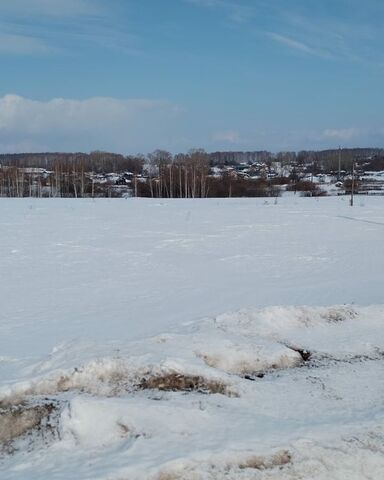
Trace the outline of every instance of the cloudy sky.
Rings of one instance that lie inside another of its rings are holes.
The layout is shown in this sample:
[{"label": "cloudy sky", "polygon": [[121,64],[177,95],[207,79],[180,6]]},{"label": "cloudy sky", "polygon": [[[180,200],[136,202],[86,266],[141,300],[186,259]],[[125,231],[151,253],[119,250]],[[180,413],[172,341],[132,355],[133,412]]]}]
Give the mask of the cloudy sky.
[{"label": "cloudy sky", "polygon": [[384,2],[380,0],[17,0],[0,0],[0,152],[38,151],[87,151],[99,149],[129,153],[148,152],[156,148],[165,148],[173,152],[184,151],[192,147],[202,147],[208,150],[292,150],[346,146],[384,146],[384,37],[381,32],[384,19]]}]

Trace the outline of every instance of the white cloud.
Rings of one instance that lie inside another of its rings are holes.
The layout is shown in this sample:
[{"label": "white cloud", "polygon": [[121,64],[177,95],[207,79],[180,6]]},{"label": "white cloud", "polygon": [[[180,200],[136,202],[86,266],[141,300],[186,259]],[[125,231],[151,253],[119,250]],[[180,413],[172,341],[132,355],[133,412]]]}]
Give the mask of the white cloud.
[{"label": "white cloud", "polygon": [[384,128],[378,124],[365,127],[328,128],[308,131],[303,130],[292,132],[293,145],[301,145],[302,148],[316,149],[327,148],[337,148],[338,146],[347,147],[359,147],[363,146],[382,147],[384,140]]},{"label": "white cloud", "polygon": [[45,101],[38,101],[15,95],[0,96],[0,152],[45,151],[88,151],[98,149],[125,153],[148,152],[160,147],[174,152],[184,151],[193,146],[215,149],[261,150],[270,149],[271,151],[326,148],[341,146],[372,145],[382,146],[384,139],[384,130],[383,126],[332,128],[328,127],[311,130],[301,129],[293,131],[285,128],[270,128],[266,125],[241,130],[234,128],[217,131],[210,135],[206,135],[206,125],[201,124],[198,132],[190,130],[192,118],[177,106],[167,101],[147,99],[124,99],[97,97],[80,100],[57,98]]},{"label": "white cloud", "polygon": [[309,44],[297,40],[291,37],[273,32],[266,32],[266,36],[277,42],[291,49],[302,52],[306,54],[311,56],[315,56],[325,58],[332,58],[332,54],[324,49],[310,46]]},{"label": "white cloud", "polygon": [[6,95],[0,99],[0,148],[8,151],[11,144],[18,152],[26,145],[46,145],[48,150],[64,150],[68,151],[102,149],[126,152],[141,150],[147,151],[156,147],[166,148],[172,141],[172,133],[177,131],[177,119],[181,109],[167,101],[143,99],[121,99],[97,97],[81,100],[57,98],[47,101],[37,101],[14,95]]},{"label": "white cloud", "polygon": [[191,3],[199,6],[206,7],[214,7],[219,6],[223,3],[219,0],[186,0],[187,3]]},{"label": "white cloud", "polygon": [[340,145],[344,147],[371,146],[382,147],[384,140],[384,127],[379,125],[362,128],[362,127],[310,129],[302,128],[293,130],[285,126],[278,126],[270,127],[261,125],[257,128],[248,129],[242,130],[241,136],[236,130],[229,130],[215,133],[210,139],[215,149],[257,150],[286,151],[297,151],[303,149],[314,150],[332,148],[336,148]]},{"label": "white cloud", "polygon": [[360,129],[356,128],[344,128],[342,129],[325,129],[323,132],[323,136],[326,138],[346,141],[358,137],[364,133],[364,131]]},{"label": "white cloud", "polygon": [[283,44],[291,48],[310,54],[314,54],[314,50],[307,45],[303,43],[286,36],[271,32],[266,32],[267,36],[278,42]]},{"label": "white cloud", "polygon": [[104,49],[113,49],[125,54],[136,55],[140,53],[138,46],[138,37],[129,32],[125,23],[119,18],[116,8],[107,8],[105,3],[99,0],[0,0],[0,54],[22,54],[29,55],[44,54],[53,52],[57,54],[79,53],[86,46],[97,45]]},{"label": "white cloud", "polygon": [[188,3],[207,8],[219,8],[224,11],[229,19],[236,23],[245,23],[252,19],[255,14],[255,10],[253,6],[244,5],[239,3],[238,1],[224,0],[183,0]]},{"label": "white cloud", "polygon": [[234,130],[225,130],[227,131],[222,131],[214,133],[212,136],[212,140],[215,142],[219,142],[233,144],[237,144],[241,143],[241,140],[239,132]]},{"label": "white cloud", "polygon": [[96,13],[100,10],[97,5],[98,1],[80,0],[1,0],[0,7],[0,12],[6,12],[16,14],[21,16],[32,15],[66,16],[73,16]]},{"label": "white cloud", "polygon": [[49,46],[42,40],[31,36],[14,34],[0,33],[0,54],[6,53],[9,54],[45,54],[53,51],[53,49]]},{"label": "white cloud", "polygon": [[302,1],[300,5],[285,6],[283,1],[247,0],[179,0],[205,8],[215,9],[223,14],[234,23],[240,23],[251,33],[264,36],[288,48],[293,52],[301,52],[309,56],[321,58],[327,60],[342,60],[355,63],[382,68],[384,64],[382,52],[380,48],[382,27],[380,21],[383,11],[383,2],[379,0],[368,2],[354,0],[352,9],[346,0],[342,2],[339,15],[323,9],[315,7],[309,2]]}]

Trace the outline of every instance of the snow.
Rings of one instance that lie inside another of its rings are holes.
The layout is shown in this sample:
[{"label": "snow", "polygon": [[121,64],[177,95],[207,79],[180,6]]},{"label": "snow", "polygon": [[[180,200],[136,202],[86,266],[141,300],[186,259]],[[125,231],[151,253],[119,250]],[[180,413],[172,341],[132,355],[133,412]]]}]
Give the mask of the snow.
[{"label": "snow", "polygon": [[247,479],[381,479],[384,471],[384,350],[382,289],[384,260],[381,238],[384,225],[384,199],[377,197],[363,198],[352,209],[343,197],[319,198],[286,197],[278,200],[254,199],[166,200],[135,199],[61,200],[3,199],[0,203],[0,289],[2,297],[0,324],[0,422],[14,408],[52,403],[56,411],[41,427],[18,438],[0,452],[0,478],[5,480],[86,479],[100,480]]}]

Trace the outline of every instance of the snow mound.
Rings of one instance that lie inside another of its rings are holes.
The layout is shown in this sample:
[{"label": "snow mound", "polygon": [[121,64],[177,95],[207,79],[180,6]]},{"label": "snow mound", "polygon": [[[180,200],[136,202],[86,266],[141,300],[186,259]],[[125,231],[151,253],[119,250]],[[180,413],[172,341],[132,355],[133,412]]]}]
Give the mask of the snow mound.
[{"label": "snow mound", "polygon": [[178,461],[161,469],[161,471],[153,477],[153,480],[190,480],[207,479],[211,480],[227,478],[234,478],[238,479],[245,478],[257,478],[255,471],[261,471],[272,470],[276,473],[291,462],[291,454],[286,450],[282,450],[270,455],[258,455],[249,452],[243,453],[239,453],[227,452],[223,455],[212,456],[208,462],[206,459],[200,462],[184,461]]},{"label": "snow mound", "polygon": [[39,444],[43,447],[58,438],[58,430],[60,418],[60,407],[58,403],[53,401],[41,401],[33,404],[24,404],[9,406],[4,408],[0,408],[0,454],[13,453],[19,450],[27,450]]},{"label": "snow mound", "polygon": [[213,456],[200,461],[181,460],[161,469],[159,473],[150,478],[150,480],[221,480],[225,479],[232,480],[300,480],[304,479],[319,480],[327,480],[331,478],[335,480],[381,480],[384,469],[384,458],[383,439],[372,431],[370,434],[357,437],[344,439],[337,442],[324,443],[305,440],[297,442],[291,446],[291,450],[282,450],[270,455],[260,455],[249,453],[240,453],[226,452],[220,456]]},{"label": "snow mound", "polygon": [[331,324],[348,321],[358,317],[359,313],[357,308],[351,306],[341,305],[343,306],[319,307],[297,306],[279,306],[269,307],[262,309],[247,309],[236,312],[231,312],[220,315],[214,319],[217,328],[227,331],[235,330],[244,334],[255,334],[265,336],[271,336],[295,328],[306,328]]},{"label": "snow mound", "polygon": [[[334,306],[330,307],[289,307],[241,310],[237,312],[230,312],[211,319],[205,319],[188,325],[179,333],[165,334],[125,344],[116,343],[102,347],[73,342],[56,347],[47,358],[25,369],[25,379],[0,386],[0,405],[20,404],[25,397],[36,395],[54,395],[65,392],[74,391],[101,396],[111,396],[122,395],[139,389],[192,390],[236,395],[237,380],[233,376],[250,376],[275,370],[296,367],[308,359],[312,351],[322,358],[354,358],[358,356],[378,356],[384,349],[384,340],[377,336],[377,328],[383,324],[384,306],[368,307]],[[96,353],[99,358],[91,358]]]},{"label": "snow mound", "polygon": [[81,367],[76,367],[66,370],[54,371],[45,376],[3,387],[0,391],[0,406],[14,405],[21,404],[26,397],[56,395],[67,392],[85,393],[97,396],[113,397],[141,390],[157,389],[167,391],[197,391],[203,393],[219,393],[231,396],[237,396],[236,391],[232,389],[228,378],[217,372],[202,368],[198,365],[185,366],[185,362],[179,362],[175,359],[168,359],[162,360],[155,364],[145,363],[145,358],[137,357],[128,357],[123,359],[106,358],[95,360]]},{"label": "snow mound", "polygon": [[228,339],[214,340],[204,345],[198,349],[196,353],[199,358],[203,359],[205,363],[211,367],[230,373],[240,375],[255,375],[275,369],[280,369],[296,367],[302,363],[302,356],[297,352],[281,344],[260,338],[255,345],[251,342],[241,341],[233,342]]}]

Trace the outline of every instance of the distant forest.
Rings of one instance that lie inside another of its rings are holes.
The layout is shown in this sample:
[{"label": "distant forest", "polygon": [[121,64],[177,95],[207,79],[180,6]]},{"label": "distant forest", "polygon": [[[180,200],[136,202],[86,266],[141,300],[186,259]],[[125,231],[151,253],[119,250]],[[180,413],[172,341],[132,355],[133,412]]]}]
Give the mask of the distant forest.
[{"label": "distant forest", "polygon": [[266,151],[234,152],[218,152],[208,153],[201,149],[193,149],[188,152],[174,155],[164,150],[157,150],[149,154],[125,155],[101,151],[86,153],[36,153],[0,154],[0,197],[102,197],[139,196],[163,198],[195,198],[237,196],[275,196],[279,195],[281,185],[285,185],[286,190],[303,191],[315,195],[320,194],[320,190],[308,177],[324,174],[339,176],[351,174],[353,163],[356,169],[375,170],[384,170],[384,149],[374,148],[355,148],[317,151],[284,152],[274,153]]},{"label": "distant forest", "polygon": [[198,152],[199,157],[204,156],[209,166],[232,165],[244,163],[250,164],[258,162],[268,164],[275,161],[285,164],[315,164],[318,169],[324,171],[330,171],[338,168],[339,155],[341,159],[341,165],[343,169],[349,169],[353,160],[378,159],[384,157],[384,148],[347,148],[343,149],[333,149],[317,151],[305,150],[297,152],[282,152],[274,153],[267,151],[252,151],[246,152],[224,151],[208,153],[201,149],[192,149],[188,153],[172,154],[161,149],[149,154],[125,155],[101,151],[94,151],[90,153],[34,153],[0,154],[0,166],[31,167],[54,170],[56,165],[70,165],[82,168],[86,171],[93,171],[97,173],[102,173],[131,171],[133,173],[142,173],[144,165],[156,162],[161,156],[164,161],[178,162],[186,160]]}]

